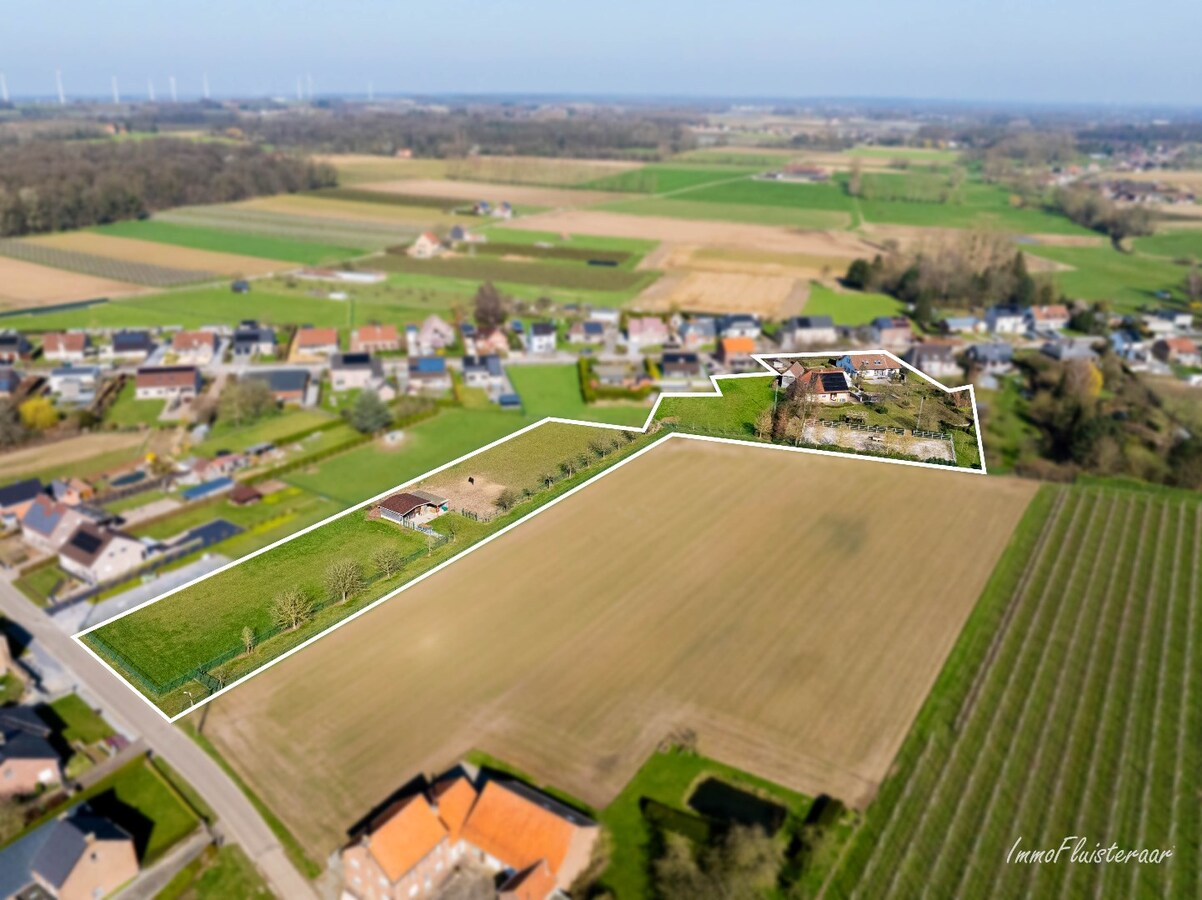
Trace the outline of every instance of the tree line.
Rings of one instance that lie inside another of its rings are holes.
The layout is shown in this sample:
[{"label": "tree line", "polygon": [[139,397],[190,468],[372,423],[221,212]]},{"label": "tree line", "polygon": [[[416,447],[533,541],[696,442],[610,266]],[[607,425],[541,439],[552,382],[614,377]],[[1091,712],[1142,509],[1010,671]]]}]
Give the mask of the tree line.
[{"label": "tree line", "polygon": [[228,202],[264,195],[294,192],[336,185],[336,176],[333,168],[290,153],[269,152],[259,147],[163,138],[154,140],[121,142],[33,141],[0,147],[0,236],[13,236],[78,228],[143,217],[155,211],[181,205]]}]

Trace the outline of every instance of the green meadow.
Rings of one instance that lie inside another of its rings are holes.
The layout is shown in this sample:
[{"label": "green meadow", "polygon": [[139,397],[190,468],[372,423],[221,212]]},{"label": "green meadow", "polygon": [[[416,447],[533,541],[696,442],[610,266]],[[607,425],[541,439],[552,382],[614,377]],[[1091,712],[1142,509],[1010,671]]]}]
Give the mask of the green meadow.
[{"label": "green meadow", "polygon": [[149,219],[121,222],[92,229],[101,234],[149,241],[201,250],[236,254],[310,265],[328,263],[363,254],[364,249],[258,234],[237,233],[198,225],[187,225]]},{"label": "green meadow", "polygon": [[1036,246],[1023,249],[1030,254],[1071,266],[1073,270],[1056,272],[1053,277],[1057,285],[1073,299],[1108,302],[1116,311],[1127,312],[1164,302],[1155,297],[1158,291],[1167,291],[1179,300],[1186,269],[1166,259],[1117,251],[1110,246],[1094,247],[1063,247]]},{"label": "green meadow", "polygon": [[713,165],[699,166],[657,165],[653,164],[612,175],[586,183],[585,188],[632,193],[663,194],[749,176],[761,169],[753,165]]},{"label": "green meadow", "polygon": [[839,291],[818,282],[812,282],[810,293],[803,310],[803,315],[816,316],[830,316],[836,324],[852,326],[867,324],[877,317],[899,315],[904,311],[904,304],[891,296],[867,292]]}]

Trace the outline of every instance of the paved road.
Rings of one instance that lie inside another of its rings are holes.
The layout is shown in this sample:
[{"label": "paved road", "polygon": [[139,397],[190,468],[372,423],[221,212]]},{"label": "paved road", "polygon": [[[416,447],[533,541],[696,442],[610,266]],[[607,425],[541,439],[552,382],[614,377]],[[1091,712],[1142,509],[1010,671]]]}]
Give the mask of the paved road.
[{"label": "paved road", "polygon": [[197,790],[218,816],[220,830],[230,839],[238,843],[258,867],[277,895],[288,900],[316,900],[317,895],[310,883],[298,872],[286,855],[282,846],[254,807],[234,782],[208,754],[181,730],[170,724],[121,681],[87,653],[8,582],[0,579],[0,612],[30,633],[46,652],[59,660],[88,691],[107,717],[143,739],[150,748],[160,755]]}]

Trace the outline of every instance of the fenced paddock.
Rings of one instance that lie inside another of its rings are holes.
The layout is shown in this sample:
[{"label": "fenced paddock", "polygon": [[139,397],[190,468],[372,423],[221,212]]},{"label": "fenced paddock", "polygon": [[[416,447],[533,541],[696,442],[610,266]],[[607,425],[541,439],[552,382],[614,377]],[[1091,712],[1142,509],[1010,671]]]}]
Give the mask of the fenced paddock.
[{"label": "fenced paddock", "polygon": [[[825,792],[861,805],[874,793],[1035,486],[1018,480],[961,477],[946,472],[674,438],[214,701],[205,728],[225,756],[313,853],[323,856],[343,839],[343,830],[414,772],[441,767],[476,746],[596,805],[606,804],[674,725],[697,731],[701,752],[809,794]],[[921,545],[899,540],[899,533],[922,533]]]}]

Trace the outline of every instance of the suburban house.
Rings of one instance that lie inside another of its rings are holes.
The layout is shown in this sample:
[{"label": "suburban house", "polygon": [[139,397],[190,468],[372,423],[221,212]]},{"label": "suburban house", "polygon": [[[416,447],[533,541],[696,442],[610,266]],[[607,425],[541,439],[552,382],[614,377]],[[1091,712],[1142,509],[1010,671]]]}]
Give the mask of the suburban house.
[{"label": "suburban house", "polygon": [[883,346],[900,346],[909,344],[912,339],[912,328],[910,320],[904,317],[898,316],[894,317],[879,317],[873,320],[871,327],[872,340]]},{"label": "suburban house", "polygon": [[57,333],[48,333],[43,336],[42,345],[43,359],[62,362],[79,362],[84,360],[91,346],[89,334],[82,332],[61,332]]},{"label": "suburban house", "polygon": [[172,351],[178,362],[199,365],[206,365],[211,362],[217,350],[218,342],[216,334],[210,331],[178,331],[172,337]]},{"label": "suburban house", "polygon": [[1199,351],[1199,344],[1190,338],[1176,336],[1157,339],[1152,346],[1152,352],[1155,357],[1165,363],[1189,367],[1197,367],[1202,366],[1202,355]]},{"label": "suburban house", "polygon": [[292,359],[297,360],[306,359],[314,362],[323,361],[331,354],[339,351],[339,340],[337,328],[319,328],[303,327],[298,329],[294,338],[292,352]]},{"label": "suburban house", "polygon": [[233,337],[233,355],[235,359],[244,361],[253,359],[259,356],[273,356],[275,352],[276,341],[274,332],[271,328],[260,326],[255,320],[243,320],[235,330]]},{"label": "suburban house", "polygon": [[276,400],[283,404],[305,404],[311,374],[304,368],[297,369],[278,369],[251,371],[240,377],[250,380],[260,380],[267,384]]},{"label": "suburban house", "polygon": [[1030,307],[1027,311],[1027,323],[1030,330],[1037,334],[1045,334],[1059,332],[1068,326],[1071,319],[1071,314],[1067,306],[1062,304],[1055,304],[1051,305],[1038,305]]},{"label": "suburban house", "polygon": [[825,345],[832,350],[838,340],[838,333],[832,318],[828,316],[793,317],[784,323],[781,334],[782,347],[788,349]]},{"label": "suburban house", "polygon": [[66,572],[89,584],[97,584],[116,580],[139,568],[145,560],[146,548],[141,542],[126,534],[112,529],[103,529],[91,522],[83,522],[60,549],[58,554],[60,565]]},{"label": "suburban house", "polygon": [[754,369],[758,365],[752,355],[756,350],[755,340],[745,337],[725,337],[719,343],[717,358],[728,369],[738,371],[745,371]]},{"label": "suburban house", "polygon": [[48,387],[52,395],[65,404],[80,405],[89,405],[94,401],[101,379],[101,369],[96,366],[82,366],[68,365],[51,370],[48,380]]},{"label": "suburban house", "polygon": [[663,382],[679,382],[687,384],[704,378],[704,371],[699,357],[696,353],[686,352],[664,352],[660,363],[661,377]]},{"label": "suburban house", "polygon": [[44,493],[45,488],[41,481],[35,478],[29,478],[0,487],[0,513],[7,517],[13,517],[14,524],[21,518],[32,503],[38,496]]},{"label": "suburban house", "polygon": [[351,331],[350,348],[352,352],[369,353],[396,351],[400,349],[400,340],[396,326],[391,324],[385,325],[365,325]]},{"label": "suburban house", "polygon": [[423,525],[449,510],[449,500],[421,490],[412,490],[391,495],[382,500],[374,506],[370,515],[400,524],[413,525]]},{"label": "suburban house", "polygon": [[451,389],[452,384],[450,374],[446,364],[446,358],[435,356],[419,356],[408,358],[408,390],[410,394],[425,392],[444,392]]},{"label": "suburban house", "polygon": [[760,321],[755,316],[744,314],[735,314],[721,317],[717,322],[718,333],[724,338],[743,338],[755,340],[761,336],[762,330]]},{"label": "suburban house", "polygon": [[538,900],[562,896],[588,864],[600,832],[596,823],[569,807],[520,782],[473,776],[459,770],[391,805],[340,852],[346,892],[359,900],[399,900],[436,895],[462,860],[498,873],[497,896],[504,898]]},{"label": "suburban house", "polygon": [[545,354],[554,353],[556,349],[557,335],[554,323],[548,322],[533,322],[529,330],[528,341],[528,351],[533,354]]},{"label": "suburban house", "polygon": [[452,345],[456,339],[456,333],[452,325],[436,315],[430,315],[423,322],[418,334],[418,347],[421,354],[429,355]]},{"label": "suburban house", "polygon": [[142,367],[137,370],[135,381],[135,400],[164,399],[174,401],[194,398],[199,394],[202,383],[200,371],[194,366],[181,365],[175,366]]},{"label": "suburban house", "polygon": [[241,453],[230,452],[221,454],[211,459],[198,459],[191,463],[185,476],[180,479],[180,483],[203,483],[229,477],[239,470],[248,466],[250,462],[246,455]]},{"label": "suburban house", "polygon": [[35,794],[39,789],[61,785],[63,776],[60,757],[49,741],[53,729],[29,706],[15,706],[0,709],[0,797],[12,798]]},{"label": "suburban house", "polygon": [[10,366],[0,366],[0,396],[8,397],[17,393],[20,387],[23,377],[20,372]]},{"label": "suburban house", "polygon": [[425,231],[410,246],[406,252],[410,257],[420,259],[429,259],[442,254],[445,248],[437,235],[430,231]]},{"label": "suburban house", "polygon": [[496,354],[507,354],[510,348],[508,338],[503,330],[499,328],[487,328],[478,330],[475,340],[475,351],[477,355]]},{"label": "suburban house", "polygon": [[0,363],[12,364],[21,361],[28,361],[32,355],[33,347],[22,333],[11,331],[0,332]]},{"label": "suburban house", "polygon": [[373,358],[368,352],[355,352],[351,353],[334,353],[330,359],[330,373],[333,390],[337,392],[378,388],[384,385],[383,367],[379,360]]},{"label": "suburban house", "polygon": [[1040,349],[1043,354],[1055,360],[1064,361],[1084,360],[1093,361],[1097,359],[1098,354],[1092,347],[1097,338],[1061,338],[1061,339],[1044,343]]},{"label": "suburban house", "polygon": [[572,344],[597,345],[604,342],[605,334],[604,325],[598,321],[589,320],[574,322],[570,327],[567,334],[568,342]]},{"label": "suburban house", "polygon": [[56,501],[46,494],[39,494],[25,511],[21,518],[22,539],[29,546],[45,554],[56,554],[64,543],[69,539],[79,525],[87,521],[83,515],[70,506]]},{"label": "suburban house", "polygon": [[120,331],[112,334],[110,356],[133,361],[145,360],[155,349],[155,345],[148,331]]},{"label": "suburban house", "polygon": [[942,319],[938,324],[940,331],[947,334],[979,333],[984,331],[986,327],[982,320],[974,316],[953,316]]},{"label": "suburban house", "polygon": [[603,325],[616,328],[620,324],[621,312],[618,308],[610,307],[588,307],[587,318],[591,321],[598,322]]},{"label": "suburban house", "polygon": [[845,354],[833,363],[845,372],[849,378],[872,382],[888,382],[901,377],[903,368],[899,362],[890,355],[878,353]]},{"label": "suburban house", "polygon": [[504,384],[504,374],[500,356],[493,354],[484,356],[465,356],[462,360],[463,377],[465,386],[484,389],[492,393],[499,392]]},{"label": "suburban house", "polygon": [[986,312],[986,327],[990,334],[1010,334],[1017,335],[1026,333],[1028,329],[1028,322],[1025,310],[1021,307],[1016,305],[993,305]]},{"label": "suburban house", "polygon": [[979,368],[988,375],[998,375],[1005,374],[1013,370],[1013,347],[1009,342],[1000,341],[996,342],[971,344],[966,351],[966,357],[972,365]]},{"label": "suburban house", "polygon": [[806,369],[799,363],[795,363],[787,372],[793,379],[790,389],[794,396],[809,399],[820,403],[831,404],[851,402],[855,399],[845,371],[835,367],[826,367]]},{"label": "suburban house", "polygon": [[657,317],[630,317],[627,322],[627,346],[636,350],[648,347],[663,345],[668,341],[669,331],[663,320]]},{"label": "suburban house", "polygon": [[609,387],[636,388],[647,382],[648,377],[642,370],[631,363],[623,361],[614,363],[598,363],[594,365],[592,371],[594,384]]},{"label": "suburban house", "polygon": [[85,503],[93,498],[95,494],[94,488],[87,482],[76,477],[54,479],[49,486],[50,495],[57,501],[70,506],[75,506]]},{"label": "suburban house", "polygon": [[45,824],[5,849],[0,868],[0,896],[22,900],[94,900],[114,894],[140,873],[134,837],[109,819],[94,814],[84,804],[63,816]]},{"label": "suburban house", "polygon": [[913,367],[935,379],[949,378],[959,378],[961,369],[955,358],[955,349],[951,344],[931,343],[914,344],[902,358]]},{"label": "suburban house", "polygon": [[1144,327],[1147,331],[1156,336],[1177,333],[1185,333],[1191,331],[1193,324],[1193,314],[1187,311],[1167,309],[1159,309],[1149,313],[1141,314],[1141,320]]},{"label": "suburban house", "polygon": [[695,350],[704,345],[713,343],[716,339],[717,332],[715,319],[708,317],[696,317],[682,324],[678,331],[681,343],[687,350]]}]

